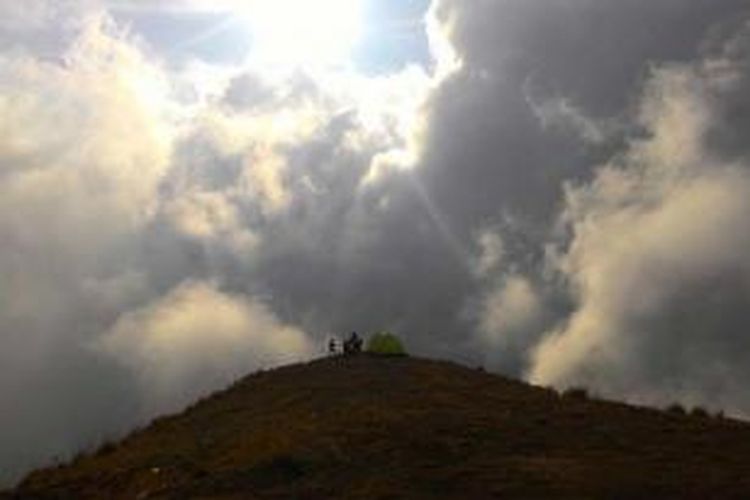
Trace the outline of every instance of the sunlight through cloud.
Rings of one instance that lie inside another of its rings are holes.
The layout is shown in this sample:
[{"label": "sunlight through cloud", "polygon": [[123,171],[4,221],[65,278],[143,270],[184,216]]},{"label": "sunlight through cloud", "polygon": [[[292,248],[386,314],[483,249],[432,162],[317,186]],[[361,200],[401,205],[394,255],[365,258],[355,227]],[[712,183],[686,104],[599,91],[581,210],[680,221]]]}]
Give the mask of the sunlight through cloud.
[{"label": "sunlight through cloud", "polygon": [[233,2],[233,8],[237,15],[248,28],[254,41],[252,58],[267,63],[286,65],[301,65],[310,66],[347,64],[364,31],[364,10],[362,0],[320,0],[313,2],[306,0],[250,0]]}]

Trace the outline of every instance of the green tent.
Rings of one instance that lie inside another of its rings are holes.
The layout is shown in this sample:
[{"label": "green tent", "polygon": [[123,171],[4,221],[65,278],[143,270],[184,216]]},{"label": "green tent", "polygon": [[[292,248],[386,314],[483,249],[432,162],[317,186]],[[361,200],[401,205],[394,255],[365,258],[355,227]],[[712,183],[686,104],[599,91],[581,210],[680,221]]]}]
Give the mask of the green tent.
[{"label": "green tent", "polygon": [[403,356],[407,354],[405,349],[402,343],[398,337],[388,332],[380,332],[370,337],[368,341],[366,351],[370,353],[381,355],[399,356]]}]

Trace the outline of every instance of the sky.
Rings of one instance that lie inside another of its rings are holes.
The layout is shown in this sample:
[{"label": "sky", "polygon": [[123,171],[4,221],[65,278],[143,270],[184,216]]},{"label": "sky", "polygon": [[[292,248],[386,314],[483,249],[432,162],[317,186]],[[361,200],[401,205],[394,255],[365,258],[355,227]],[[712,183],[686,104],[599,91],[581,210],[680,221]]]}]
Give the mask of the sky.
[{"label": "sky", "polygon": [[11,484],[34,467],[61,461],[185,405],[249,372],[322,356],[330,336],[387,329],[400,335],[412,354],[453,360],[548,387],[584,386],[602,397],[660,406],[678,402],[750,417],[750,253],[750,6],[743,0],[318,0],[0,0],[0,484]]}]

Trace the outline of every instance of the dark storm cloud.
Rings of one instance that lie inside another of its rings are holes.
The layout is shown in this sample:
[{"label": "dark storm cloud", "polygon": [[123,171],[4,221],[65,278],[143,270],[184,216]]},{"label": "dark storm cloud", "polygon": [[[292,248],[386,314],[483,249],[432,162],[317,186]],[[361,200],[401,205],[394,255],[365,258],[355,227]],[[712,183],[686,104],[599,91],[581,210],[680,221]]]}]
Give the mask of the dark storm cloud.
[{"label": "dark storm cloud", "polygon": [[[610,395],[663,404],[675,399],[747,413],[748,403],[741,388],[746,379],[744,330],[747,323],[747,261],[740,249],[746,246],[746,137],[747,65],[746,6],[741,2],[575,2],[480,2],[469,7],[443,1],[436,12],[449,26],[464,67],[445,82],[433,101],[423,177],[434,201],[465,235],[482,223],[494,227],[505,249],[505,269],[486,286],[477,308],[482,345],[495,346],[488,358],[503,370],[523,367],[533,352],[528,374],[536,382],[561,385],[584,384]],[[543,249],[541,242],[551,237],[543,228],[557,222],[560,209],[566,212],[559,227],[572,231],[573,241],[559,240],[561,282],[550,282],[541,257],[524,268],[523,261]],[[498,212],[521,218],[526,229],[512,235],[497,225]],[[519,238],[537,249],[511,250]],[[563,200],[564,187],[572,182],[577,187]]]},{"label": "dark storm cloud", "polygon": [[439,1],[434,13],[450,27],[451,38],[463,62],[463,68],[445,82],[432,98],[424,177],[439,202],[450,213],[457,214],[459,226],[470,228],[504,208],[538,220],[549,220],[560,200],[561,181],[587,177],[602,154],[581,148],[579,142],[544,129],[529,104],[529,92],[567,100],[584,115],[596,118],[618,116],[628,111],[629,104],[639,96],[639,86],[653,63],[693,58],[708,29],[736,14],[743,2],[675,1],[664,2],[628,1],[577,1],[552,2],[482,1],[466,6],[459,2]]},{"label": "dark storm cloud", "polygon": [[[383,235],[369,262],[391,262],[392,270],[375,265],[360,283],[370,282],[350,295],[366,301],[381,295],[398,304],[408,304],[403,328],[419,348],[429,351],[440,345],[467,355],[461,343],[468,341],[472,311],[465,310],[465,301],[456,300],[476,292],[477,284],[460,260],[470,258],[474,238],[485,228],[499,227],[506,244],[506,266],[500,270],[499,282],[507,272],[527,274],[532,281],[540,280],[545,242],[563,204],[564,182],[589,180],[597,165],[607,159],[624,142],[634,103],[651,64],[694,57],[706,32],[739,11],[740,2],[712,6],[707,2],[673,2],[655,7],[652,2],[475,2],[470,5],[460,2],[442,1],[436,5],[433,12],[447,30],[463,65],[436,89],[425,108],[426,124],[419,167],[411,174],[404,174],[389,191],[391,203],[377,224]],[[564,99],[575,107],[577,117],[595,127],[599,118],[626,122],[613,130],[621,135],[610,137],[605,125],[603,144],[583,144],[578,135],[545,126],[529,94],[539,99]],[[562,314],[568,302],[553,290],[545,290],[547,306]],[[510,351],[508,357],[518,359],[519,353]],[[537,318],[529,326],[539,329]]]},{"label": "dark storm cloud", "polygon": [[[258,266],[253,282],[264,283],[277,301],[277,307],[315,331],[389,327],[405,332],[415,351],[477,359],[486,346],[471,334],[480,316],[506,298],[535,293],[527,321],[514,323],[520,347],[488,356],[498,368],[514,373],[522,368],[545,327],[574,307],[562,291],[543,275],[545,245],[564,205],[565,182],[584,182],[628,141],[629,134],[643,133],[633,117],[642,86],[653,64],[695,58],[709,33],[722,30],[740,10],[741,3],[674,2],[657,6],[644,2],[562,2],[542,5],[525,2],[481,2],[470,5],[446,0],[435,7],[435,14],[447,30],[463,66],[440,83],[424,107],[425,127],[419,163],[413,171],[392,173],[368,189],[365,198],[353,196],[367,153],[345,160],[336,156],[336,134],[302,146],[296,158],[308,158],[297,171],[306,171],[326,195],[300,198],[296,207],[270,223],[262,248],[263,264]],[[506,247],[505,264],[479,282],[470,270],[477,236],[488,228],[497,230]],[[555,127],[546,126],[537,100],[563,110]],[[330,178],[317,177],[316,165],[325,166],[335,173]],[[585,124],[587,133],[567,133]],[[580,140],[597,134],[600,141]],[[502,323],[485,321],[485,328]]]}]

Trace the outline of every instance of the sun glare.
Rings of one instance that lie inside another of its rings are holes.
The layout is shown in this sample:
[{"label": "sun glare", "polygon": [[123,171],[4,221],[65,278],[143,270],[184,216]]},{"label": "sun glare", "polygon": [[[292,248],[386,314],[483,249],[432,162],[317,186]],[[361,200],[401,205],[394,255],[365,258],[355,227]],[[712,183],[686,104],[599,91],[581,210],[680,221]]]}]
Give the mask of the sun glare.
[{"label": "sun glare", "polygon": [[342,64],[348,61],[363,32],[364,18],[363,0],[238,0],[235,5],[239,16],[247,25],[253,40],[253,58],[268,62],[282,64],[323,65]]}]

